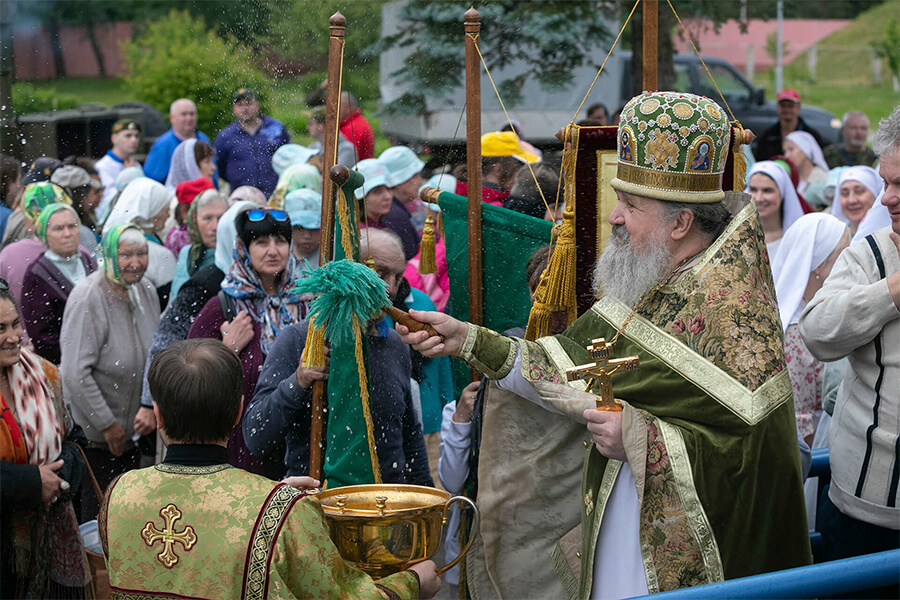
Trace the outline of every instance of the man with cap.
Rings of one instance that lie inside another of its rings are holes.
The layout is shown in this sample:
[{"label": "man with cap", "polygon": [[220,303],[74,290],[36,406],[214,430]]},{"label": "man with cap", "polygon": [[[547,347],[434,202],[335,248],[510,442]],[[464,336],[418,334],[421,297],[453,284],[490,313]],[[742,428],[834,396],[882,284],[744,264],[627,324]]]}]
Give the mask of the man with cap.
[{"label": "man with cap", "polygon": [[260,114],[260,106],[255,93],[247,88],[241,88],[235,92],[233,100],[233,110],[236,120],[220,132],[215,141],[217,160],[220,176],[227,181],[232,189],[247,185],[259,188],[267,197],[271,195],[277,185],[278,177],[272,167],[272,158],[279,147],[290,142],[291,138],[283,124],[275,119]]},{"label": "man with cap", "polygon": [[[539,161],[538,156],[525,150],[516,134],[510,130],[503,132],[492,132],[484,134],[481,139],[482,153],[482,191],[483,201],[500,207],[508,197],[518,171],[526,162],[533,164]],[[467,195],[467,182],[458,182],[456,191],[457,195]]]},{"label": "man with cap", "polygon": [[784,154],[782,143],[783,138],[793,131],[804,131],[809,133],[813,136],[820,147],[824,144],[819,133],[806,124],[800,115],[801,105],[801,100],[797,91],[793,89],[784,89],[779,91],[776,98],[778,122],[766,130],[758,137],[754,154],[757,161],[769,160],[773,156]]},{"label": "man with cap", "polygon": [[165,183],[169,170],[172,157],[176,148],[181,142],[195,137],[199,140],[211,145],[208,135],[196,130],[197,124],[197,107],[191,99],[181,98],[174,101],[170,106],[169,119],[172,127],[156,139],[147,156],[143,169],[146,176],[161,183]]},{"label": "man with cap", "polygon": [[[708,97],[655,91],[635,97],[623,108],[617,134],[618,174],[610,183],[619,200],[609,216],[612,234],[594,269],[596,303],[561,334],[531,341],[503,336],[439,313],[409,311],[415,319],[432,324],[443,338],[397,326],[405,341],[427,356],[456,355],[507,389],[554,412],[588,423],[582,495],[582,525],[562,538],[552,558],[567,590],[579,598],[625,598],[805,565],[811,562],[791,387],[780,334],[781,326],[759,216],[749,194],[722,191],[722,178],[729,149],[730,129],[725,111]],[[611,391],[603,381],[604,353],[611,359],[639,358],[639,363],[614,373]],[[599,409],[578,410],[576,400],[595,400],[603,394]],[[601,387],[585,380],[600,375]]]},{"label": "man with cap", "polygon": [[827,146],[823,150],[824,157],[830,169],[847,166],[871,166],[875,164],[877,157],[874,151],[867,144],[870,123],[868,117],[863,111],[853,110],[844,114],[842,119],[841,136],[841,142]]},{"label": "man with cap", "polygon": [[100,159],[95,163],[95,167],[100,176],[104,189],[104,193],[97,213],[104,217],[108,212],[109,204],[116,193],[115,181],[120,172],[125,168],[140,165],[132,156],[137,152],[141,141],[142,133],[141,123],[130,119],[122,119],[114,123],[111,136],[112,148]]},{"label": "man with cap", "polygon": [[412,150],[404,146],[394,146],[386,150],[379,156],[378,161],[386,173],[393,197],[390,212],[384,217],[383,222],[398,235],[402,243],[405,258],[410,261],[418,252],[420,237],[412,220],[413,207],[418,198],[418,191],[424,182],[420,174],[425,164]]}]

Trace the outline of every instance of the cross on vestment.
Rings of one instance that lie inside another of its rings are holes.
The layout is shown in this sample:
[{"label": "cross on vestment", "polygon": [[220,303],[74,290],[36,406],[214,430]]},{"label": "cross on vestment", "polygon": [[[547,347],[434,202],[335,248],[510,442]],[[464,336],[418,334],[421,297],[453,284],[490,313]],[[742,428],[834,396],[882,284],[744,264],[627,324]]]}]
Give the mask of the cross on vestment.
[{"label": "cross on vestment", "polygon": [[[621,402],[614,398],[610,375],[619,370],[636,370],[639,366],[639,358],[635,356],[614,359],[609,357],[612,345],[607,343],[603,337],[592,340],[586,348],[594,362],[568,368],[566,373],[568,381],[583,380],[590,380],[586,391],[595,393],[597,410],[616,411],[622,411]],[[598,393],[594,392],[595,387],[599,388]]]},{"label": "cross on vestment", "polygon": [[197,541],[197,537],[192,527],[188,526],[180,532],[176,532],[174,525],[177,520],[181,518],[182,514],[174,504],[169,504],[158,512],[164,518],[164,526],[162,532],[156,528],[152,521],[147,522],[141,532],[141,536],[147,545],[151,546],[158,541],[163,541],[164,549],[156,558],[167,568],[171,568],[179,561],[179,557],[173,552],[173,543],[178,542],[184,547],[185,551],[189,551]]}]

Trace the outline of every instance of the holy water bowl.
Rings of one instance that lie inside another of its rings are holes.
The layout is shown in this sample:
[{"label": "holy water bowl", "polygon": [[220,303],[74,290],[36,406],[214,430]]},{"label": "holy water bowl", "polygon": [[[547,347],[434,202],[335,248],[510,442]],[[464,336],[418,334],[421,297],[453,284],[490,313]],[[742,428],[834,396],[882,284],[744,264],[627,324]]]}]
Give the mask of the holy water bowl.
[{"label": "holy water bowl", "polygon": [[[450,506],[454,503],[468,504],[474,511],[473,527],[477,531],[479,520],[479,511],[471,499],[461,496],[451,497],[449,493],[433,488],[413,485],[372,484],[343,487],[324,491],[318,494],[329,528],[331,537],[343,559],[375,578],[381,578],[408,568],[412,565],[431,558],[440,547],[442,527],[447,521]],[[458,556],[437,571],[439,575],[456,565],[465,555],[471,543],[471,537]]]}]

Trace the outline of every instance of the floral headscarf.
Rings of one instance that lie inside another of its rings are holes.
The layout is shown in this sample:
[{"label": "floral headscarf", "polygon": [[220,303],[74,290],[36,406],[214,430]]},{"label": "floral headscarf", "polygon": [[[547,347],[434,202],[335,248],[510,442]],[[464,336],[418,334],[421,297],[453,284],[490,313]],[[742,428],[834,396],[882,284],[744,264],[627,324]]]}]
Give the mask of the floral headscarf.
[{"label": "floral headscarf", "polygon": [[27,218],[33,221],[37,220],[42,210],[49,205],[55,203],[68,205],[72,205],[72,200],[61,187],[48,181],[30,184],[25,187],[21,202],[22,211]]},{"label": "floral headscarf", "polygon": [[[297,259],[290,247],[288,262],[280,278],[277,295],[268,296],[256,271],[252,265],[248,250],[242,239],[238,237],[235,242],[234,251],[234,262],[221,286],[224,292],[238,301],[239,309],[243,309],[261,325],[261,347],[264,354],[268,354],[269,347],[281,329],[304,319],[307,311],[307,304],[301,301],[300,294],[292,291],[295,281],[300,275]],[[288,304],[297,304],[299,311],[296,318],[288,308]]]},{"label": "floral headscarf", "polygon": [[102,254],[104,259],[104,267],[107,278],[111,281],[119,285],[128,286],[121,278],[121,272],[118,260],[119,246],[119,242],[122,235],[126,230],[133,229],[138,232],[143,236],[143,230],[137,225],[130,223],[121,223],[104,232],[101,241]]},{"label": "floral headscarf", "polygon": [[68,205],[57,203],[52,203],[45,207],[40,213],[35,222],[35,235],[47,248],[47,243],[46,234],[49,221],[52,215],[62,210],[66,210],[70,212],[74,215],[76,220],[80,226],[81,222],[75,209]]},{"label": "floral headscarf", "polygon": [[273,208],[282,209],[285,196],[292,191],[300,189],[310,189],[318,192],[322,192],[322,175],[316,167],[307,163],[290,165],[279,178],[276,188],[268,202],[268,205]]}]

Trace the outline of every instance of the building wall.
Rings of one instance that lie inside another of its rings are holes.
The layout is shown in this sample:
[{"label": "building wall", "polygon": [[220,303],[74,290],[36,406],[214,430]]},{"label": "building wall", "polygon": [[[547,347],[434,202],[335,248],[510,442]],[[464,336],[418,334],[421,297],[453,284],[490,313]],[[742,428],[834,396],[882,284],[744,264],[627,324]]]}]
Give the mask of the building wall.
[{"label": "building wall", "polygon": [[[49,32],[46,28],[22,26],[17,26],[14,30],[13,46],[14,70],[16,78],[20,80],[35,79],[52,79],[56,77]],[[100,76],[97,61],[89,40],[86,27],[62,26],[58,30],[67,77],[96,78]],[[95,24],[94,29],[103,54],[108,77],[118,77],[124,74],[124,63],[120,43],[131,40],[133,28],[130,22]]]}]

